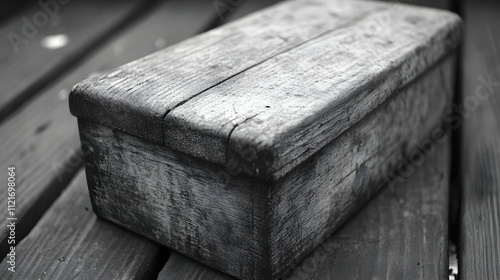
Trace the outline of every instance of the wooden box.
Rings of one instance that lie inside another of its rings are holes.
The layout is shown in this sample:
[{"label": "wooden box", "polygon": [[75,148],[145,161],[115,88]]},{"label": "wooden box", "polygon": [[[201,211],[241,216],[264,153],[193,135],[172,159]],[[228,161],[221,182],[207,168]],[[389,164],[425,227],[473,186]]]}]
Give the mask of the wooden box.
[{"label": "wooden box", "polygon": [[460,38],[460,19],[452,13],[391,3],[317,0],[286,2],[195,37],[101,75],[89,78],[75,86],[70,96],[70,110],[78,119],[87,179],[94,211],[99,216],[158,242],[196,260],[241,279],[277,279],[286,274],[386,183],[391,180],[399,162],[418,148],[424,150],[435,142],[443,131],[441,125],[452,100],[455,50]]}]

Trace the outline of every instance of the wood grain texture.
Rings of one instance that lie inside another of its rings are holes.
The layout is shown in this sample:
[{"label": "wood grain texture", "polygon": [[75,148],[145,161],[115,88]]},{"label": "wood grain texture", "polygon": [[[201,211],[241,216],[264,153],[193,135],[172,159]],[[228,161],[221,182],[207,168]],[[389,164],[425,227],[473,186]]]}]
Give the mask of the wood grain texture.
[{"label": "wood grain texture", "polygon": [[[447,222],[448,200],[448,181],[450,162],[449,141],[438,145],[426,159],[417,166],[414,173],[394,185],[394,189],[386,188],[372,200],[343,226],[321,244],[284,279],[298,280],[373,279],[446,279],[448,274],[447,258],[448,242]],[[218,280],[228,280],[233,278],[177,253],[173,253],[159,275],[158,280],[199,280],[203,279]]]},{"label": "wood grain texture", "polygon": [[442,121],[444,111],[451,102],[454,60],[449,58],[380,106],[370,114],[276,183],[257,181],[253,178],[230,176],[222,166],[212,164],[110,128],[79,119],[82,144],[86,152],[85,163],[93,205],[97,214],[219,270],[242,279],[277,279],[288,272],[367,201],[387,181],[387,176],[406,155],[413,155],[412,150],[424,140],[435,141],[433,137]]},{"label": "wood grain texture", "polygon": [[166,249],[157,244],[98,218],[91,210],[87,185],[83,171],[81,171],[68,188],[54,204],[25,239],[16,246],[16,272],[13,273],[6,269],[10,266],[5,258],[0,264],[0,279],[7,279],[152,279],[167,257]]},{"label": "wood grain texture", "polygon": [[112,119],[110,126],[145,139],[210,161],[228,166],[238,163],[242,173],[268,180],[277,180],[366,115],[394,93],[416,78],[453,50],[459,37],[459,19],[451,13],[428,9],[383,3],[350,1],[326,2],[295,1],[278,5],[127,65],[111,73],[87,80],[75,87],[70,98],[72,114],[99,123],[101,118]]},{"label": "wood grain texture", "polygon": [[343,223],[355,212],[387,182],[395,170],[402,171],[398,164],[406,158],[416,158],[416,148],[428,153],[427,145],[441,141],[437,136],[442,130],[438,128],[444,120],[445,112],[452,100],[454,64],[451,57],[439,67],[434,68],[420,79],[389,100],[298,167],[278,182],[272,194],[274,209],[271,228],[273,261],[278,270],[283,269],[290,263],[299,262],[315,247]]},{"label": "wood grain texture", "polygon": [[462,107],[456,108],[458,113],[453,125],[460,126],[463,122],[462,137],[462,152],[461,173],[462,190],[460,240],[458,245],[459,251],[459,279],[500,279],[500,51],[500,31],[498,27],[500,23],[500,3],[493,1],[465,1],[465,16],[468,20],[465,31],[465,42],[463,54],[463,96]]},{"label": "wood grain texture", "polygon": [[[397,13],[393,12],[390,19],[379,25],[386,37],[366,33],[367,24],[379,20],[380,14],[374,13],[342,30],[333,32],[275,57],[207,90],[168,113],[166,117],[165,144],[188,153],[204,154],[206,159],[227,165],[237,163],[241,173],[275,181],[330,142],[365,116],[438,60],[452,50],[447,47],[441,48],[448,44],[454,45],[453,39],[447,38],[456,18],[444,20],[435,14],[401,8]],[[405,20],[412,17],[416,21],[412,23]],[[203,145],[199,144],[199,139],[203,139]]]},{"label": "wood grain texture", "polygon": [[364,208],[324,242],[303,262],[295,269],[289,278],[290,280],[309,279],[448,279],[448,183],[450,164],[449,141],[432,148],[432,152],[423,155],[422,161],[409,165],[409,169],[414,169],[408,174],[400,174],[404,179],[394,184],[394,189],[386,188],[379,194]]},{"label": "wood grain texture", "polygon": [[[76,120],[69,114],[67,96],[72,86],[90,75],[111,69],[125,63],[141,57],[166,46],[180,41],[197,33],[216,16],[209,3],[201,3],[199,7],[195,1],[162,1],[149,13],[135,24],[109,40],[107,44],[96,50],[82,63],[74,66],[73,70],[68,72],[39,93],[36,97],[9,117],[0,127],[0,165],[3,171],[9,166],[16,166],[18,184],[17,195],[22,198],[16,208],[16,216],[21,223],[16,232],[18,239],[23,238],[35,224],[43,213],[57,197],[83,163],[81,153]],[[0,227],[0,255],[7,255],[7,244],[8,228]],[[7,192],[0,193],[0,207],[7,209]],[[0,172],[0,180],[7,181],[7,172]],[[0,218],[6,220],[8,212],[0,210]]]},{"label": "wood grain texture", "polygon": [[79,119],[82,148],[87,152],[85,158],[85,168],[94,212],[99,216],[112,221],[173,249],[184,252],[191,257],[218,269],[243,278],[264,279],[270,275],[268,246],[266,240],[267,220],[263,218],[268,214],[265,196],[270,188],[258,182],[240,180],[230,177],[222,168],[170,150],[162,145],[153,145],[146,141],[106,127]]},{"label": "wood grain texture", "polygon": [[[83,55],[108,36],[133,15],[145,2],[133,0],[123,1],[119,3],[112,1],[87,1],[74,0],[70,1],[39,1],[48,4],[40,5],[38,1],[34,1],[24,10],[0,26],[0,47],[2,51],[0,58],[0,88],[2,92],[0,96],[0,121],[12,112],[23,102],[38,91],[41,86],[45,85],[64,71]],[[67,42],[63,47],[52,49],[46,46],[54,35],[66,35]]]}]

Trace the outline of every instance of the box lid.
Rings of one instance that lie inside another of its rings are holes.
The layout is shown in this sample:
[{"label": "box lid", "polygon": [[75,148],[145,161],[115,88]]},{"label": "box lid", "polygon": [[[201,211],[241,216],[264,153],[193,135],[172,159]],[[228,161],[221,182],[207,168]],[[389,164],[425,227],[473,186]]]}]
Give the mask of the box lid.
[{"label": "box lid", "polygon": [[108,73],[88,78],[75,86],[70,95],[70,110],[75,116],[116,129],[155,143],[225,166],[232,175],[244,174],[268,180],[277,180],[338,136],[412,81],[453,52],[459,42],[461,21],[459,17],[449,12],[400,4],[363,1],[341,1],[316,0],[285,2],[185,41],[122,66]]}]

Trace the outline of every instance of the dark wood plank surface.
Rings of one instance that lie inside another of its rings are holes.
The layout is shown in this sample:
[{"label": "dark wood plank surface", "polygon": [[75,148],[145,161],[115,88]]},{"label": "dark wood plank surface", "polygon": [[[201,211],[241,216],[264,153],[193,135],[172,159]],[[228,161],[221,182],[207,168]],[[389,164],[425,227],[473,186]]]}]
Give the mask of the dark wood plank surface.
[{"label": "dark wood plank surface", "polygon": [[462,189],[461,220],[459,250],[459,273],[460,279],[500,279],[500,27],[500,1],[467,0],[464,7],[465,17],[467,23],[465,27],[465,43],[464,47],[462,80],[463,92],[462,107],[456,107],[457,117],[452,124],[458,127],[463,123],[462,136],[462,156],[460,178]]},{"label": "dark wood plank surface", "polygon": [[[386,188],[371,201],[340,229],[314,250],[287,278],[291,280],[304,279],[332,280],[339,279],[444,279],[448,277],[448,181],[450,162],[449,141],[432,148],[433,152],[424,161],[408,168],[415,168],[414,172],[410,172],[403,182],[396,183],[393,188]],[[159,276],[159,280],[195,280],[208,279],[225,280],[233,278],[173,252]]]},{"label": "dark wood plank surface", "polygon": [[[6,22],[0,25],[0,121],[13,111],[24,101],[39,90],[41,86],[45,85],[63,72],[92,48],[101,42],[126,22],[130,20],[147,1],[132,0],[122,1],[95,1],[74,0],[70,1],[33,1],[21,12],[13,16]],[[40,5],[39,2],[50,3],[46,5]],[[55,48],[57,44],[63,44],[60,48]]]},{"label": "dark wood plank surface", "polygon": [[[206,24],[212,21],[217,16],[211,8],[211,3],[194,1],[163,1],[148,14],[134,25],[112,38],[108,43],[92,53],[82,64],[77,65],[49,86],[0,126],[0,166],[4,171],[9,166],[16,166],[18,183],[17,196],[22,198],[16,208],[16,216],[20,222],[16,232],[18,240],[26,235],[43,213],[50,205],[83,163],[79,151],[80,143],[78,136],[76,119],[69,114],[67,96],[73,85],[92,74],[110,69],[192,36],[205,28]],[[5,255],[8,247],[6,242],[9,230],[5,227],[0,227],[0,254]],[[0,180],[7,181],[7,172],[0,172]],[[7,209],[7,199],[1,199],[0,206]],[[6,220],[7,211],[0,211],[0,218]]]},{"label": "dark wood plank surface", "polygon": [[7,279],[152,279],[168,256],[167,250],[155,243],[96,217],[92,211],[84,172],[81,170],[70,185],[50,208],[37,225],[21,243],[16,246],[16,261],[15,274],[8,270],[7,258],[0,263],[0,279]]}]

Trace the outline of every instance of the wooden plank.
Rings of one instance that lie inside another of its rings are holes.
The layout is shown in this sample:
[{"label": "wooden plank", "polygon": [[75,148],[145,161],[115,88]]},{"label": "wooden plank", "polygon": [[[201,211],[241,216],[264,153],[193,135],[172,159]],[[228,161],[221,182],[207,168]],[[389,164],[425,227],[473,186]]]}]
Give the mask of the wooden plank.
[{"label": "wooden plank", "polygon": [[0,279],[150,279],[155,276],[168,255],[166,249],[155,243],[105,221],[98,219],[92,211],[86,182],[83,170],[80,171],[71,184],[51,207],[29,234],[15,249],[15,273],[9,270],[8,256],[0,264]]},{"label": "wooden plank", "polygon": [[[208,2],[199,3],[192,1],[162,1],[151,13],[131,27],[119,34],[87,58],[85,62],[79,65],[48,87],[0,126],[0,165],[3,171],[9,166],[16,166],[18,184],[17,195],[20,199],[16,208],[16,216],[20,224],[16,231],[18,240],[25,236],[66,185],[82,164],[76,120],[69,114],[67,96],[72,86],[93,73],[105,71],[187,38],[204,29],[205,25],[213,20],[216,16]],[[0,256],[7,254],[7,238],[9,233],[7,227],[0,227]],[[0,204],[1,209],[7,209],[7,199],[1,199]],[[7,172],[0,172],[0,180],[7,182]],[[6,220],[8,211],[0,211],[0,219]]]},{"label": "wooden plank", "polygon": [[133,0],[122,1],[119,3],[111,1],[88,1],[78,0],[66,1],[44,0],[42,1],[34,1],[21,12],[12,17],[0,26],[0,48],[2,52],[0,64],[0,121],[15,110],[21,103],[34,94],[43,86],[63,72],[86,53],[101,42],[120,27],[124,22],[128,21],[148,2]]},{"label": "wooden plank", "polygon": [[[155,143],[164,143],[167,147],[227,166],[237,163],[244,174],[275,181],[320,149],[430,67],[451,53],[458,41],[460,20],[451,13],[429,9],[371,2],[344,1],[312,4],[306,1],[296,1],[277,5],[234,23],[184,42],[172,48],[141,59],[105,75],[87,80],[76,86],[70,97],[70,106],[74,115],[97,123],[107,119],[110,126]],[[375,37],[366,32],[373,23],[380,32]]]},{"label": "wooden plank", "polygon": [[[343,279],[442,279],[448,278],[448,261],[447,257],[448,241],[447,213],[448,209],[448,181],[450,161],[449,141],[432,148],[433,152],[418,164],[407,166],[414,169],[404,180],[395,184],[393,189],[387,187],[363,208],[341,228],[322,243],[300,264],[293,270],[292,274],[284,278],[289,280],[308,279],[328,280]],[[173,252],[171,256],[159,275],[158,280],[195,280],[199,279],[228,280],[234,278]]]},{"label": "wooden plank", "polygon": [[454,107],[457,114],[452,125],[459,127],[463,122],[462,135],[462,156],[460,176],[462,187],[461,215],[460,220],[459,265],[459,279],[500,279],[500,97],[500,28],[500,3],[496,1],[471,1],[467,0],[464,7],[465,17],[468,21],[465,27],[465,42],[463,54],[462,80],[463,92],[462,105]]}]

